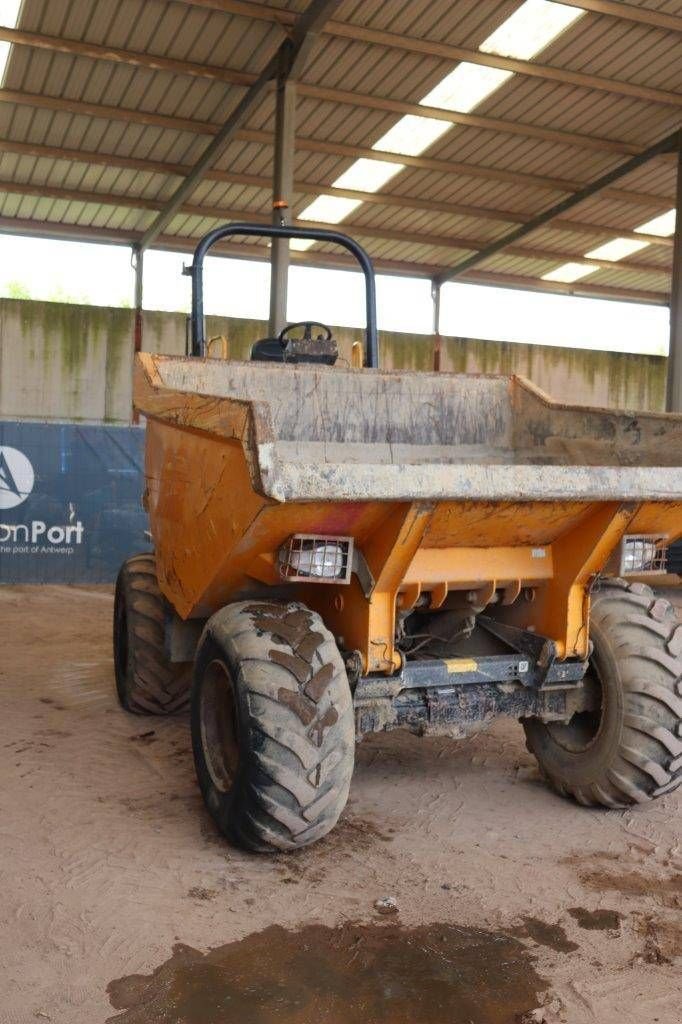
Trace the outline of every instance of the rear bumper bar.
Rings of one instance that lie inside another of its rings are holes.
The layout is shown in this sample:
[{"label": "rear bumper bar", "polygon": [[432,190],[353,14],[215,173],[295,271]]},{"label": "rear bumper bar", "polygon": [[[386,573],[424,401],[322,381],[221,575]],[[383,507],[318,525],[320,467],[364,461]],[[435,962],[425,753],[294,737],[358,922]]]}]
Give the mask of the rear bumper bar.
[{"label": "rear bumper bar", "polygon": [[402,689],[462,686],[474,684],[519,682],[525,687],[541,686],[545,689],[554,686],[562,688],[579,682],[583,679],[587,666],[587,662],[577,661],[554,662],[548,669],[541,684],[538,675],[537,667],[528,656],[515,653],[508,655],[498,655],[475,658],[462,657],[442,660],[425,660],[406,662],[398,677],[402,682]]},{"label": "rear bumper bar", "polygon": [[359,679],[354,691],[357,736],[404,726],[417,734],[435,731],[464,735],[476,725],[499,716],[517,718],[538,717],[546,721],[568,720],[574,712],[582,708],[586,693],[581,685],[588,662],[576,661],[555,662],[542,668],[528,656],[514,652],[509,654],[470,658],[435,659],[406,662],[400,672],[392,676],[364,676]]}]

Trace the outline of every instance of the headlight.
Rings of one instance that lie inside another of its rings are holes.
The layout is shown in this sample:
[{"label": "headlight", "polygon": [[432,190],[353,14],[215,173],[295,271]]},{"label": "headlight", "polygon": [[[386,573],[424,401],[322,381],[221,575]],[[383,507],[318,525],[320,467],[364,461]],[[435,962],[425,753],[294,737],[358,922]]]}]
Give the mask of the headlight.
[{"label": "headlight", "polygon": [[661,574],[666,572],[666,559],[667,551],[666,538],[654,537],[650,536],[626,536],[623,541],[621,555],[621,574],[626,575],[645,573],[654,573]]},{"label": "headlight", "polygon": [[278,556],[280,574],[287,580],[346,583],[350,581],[353,551],[353,539],[348,537],[331,537],[315,535],[293,535],[280,549]]}]

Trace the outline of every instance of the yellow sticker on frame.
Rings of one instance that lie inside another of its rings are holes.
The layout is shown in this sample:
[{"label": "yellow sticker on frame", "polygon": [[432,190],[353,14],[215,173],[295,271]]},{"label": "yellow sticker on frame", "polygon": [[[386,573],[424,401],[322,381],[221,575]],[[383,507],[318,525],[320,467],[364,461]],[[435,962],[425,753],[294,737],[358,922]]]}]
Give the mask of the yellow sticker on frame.
[{"label": "yellow sticker on frame", "polygon": [[444,663],[446,667],[448,674],[452,674],[477,671],[478,665],[476,661],[472,659],[458,658],[454,658],[452,659],[445,659]]}]

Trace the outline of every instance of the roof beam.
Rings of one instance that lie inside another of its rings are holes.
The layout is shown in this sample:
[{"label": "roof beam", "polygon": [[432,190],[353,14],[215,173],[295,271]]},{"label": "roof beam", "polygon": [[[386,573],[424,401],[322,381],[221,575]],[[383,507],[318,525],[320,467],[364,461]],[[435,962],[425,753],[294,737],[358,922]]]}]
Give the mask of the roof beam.
[{"label": "roof beam", "polygon": [[418,39],[394,33],[346,23],[334,22],[329,24],[328,30],[332,35],[455,62],[465,62],[508,71],[512,73],[573,86],[636,98],[642,101],[678,107],[682,106],[682,95],[669,91],[551,66],[534,61],[512,58],[426,39]]},{"label": "roof beam", "polygon": [[485,260],[510,247],[523,237],[544,226],[579,203],[590,198],[615,181],[637,169],[651,159],[663,153],[675,152],[679,145],[680,135],[679,131],[665,137],[645,151],[587,185],[581,191],[555,205],[486,247],[462,261],[450,270],[440,275],[437,281],[441,284],[462,274]]},{"label": "roof beam", "polygon": [[68,99],[64,97],[56,97],[41,93],[28,93],[20,90],[0,89],[0,102],[15,103],[48,110],[111,120],[139,123],[152,127],[203,135],[216,135],[221,127],[214,123],[160,114],[149,111]]},{"label": "roof beam", "polygon": [[182,0],[182,2],[191,6],[196,6],[226,13],[240,15],[257,20],[261,20],[279,24],[284,30],[295,21],[295,13],[289,10],[283,9],[249,0]]},{"label": "roof beam", "polygon": [[[298,136],[297,149],[354,159],[359,157],[445,173],[457,173],[489,180],[519,184],[562,192],[576,191],[582,184],[568,179],[527,174],[432,158],[403,156],[387,153],[380,153],[368,147],[351,146],[346,144],[306,138]],[[105,105],[0,88],[0,101],[104,119],[138,123],[165,129],[202,135],[214,135],[220,127],[213,123],[176,117],[135,109]],[[235,139],[262,145],[275,145],[273,132],[255,129],[240,129],[235,135]]]},{"label": "roof beam", "polygon": [[300,94],[315,99],[402,115],[410,114],[467,126],[531,138],[605,153],[634,154],[641,151],[641,146],[606,138],[553,129],[521,122],[513,122],[494,117],[446,110],[416,103],[411,103],[308,84],[300,87]]},{"label": "roof beam", "polygon": [[[682,32],[682,18],[676,15],[654,10],[634,6],[625,2],[610,0],[560,0],[566,5],[576,7],[587,11],[666,30]],[[264,20],[279,24],[285,29],[292,21],[292,12],[260,3],[241,0],[183,0],[187,4],[231,14],[237,14],[257,20]],[[331,34],[337,34],[338,22],[331,21],[327,26],[326,31]],[[358,32],[363,32],[363,27],[357,26]]]},{"label": "roof beam", "polygon": [[[360,157],[385,162],[393,162],[410,167],[427,170],[454,176],[461,176],[566,193],[579,192],[586,183],[570,179],[538,175],[437,158],[404,156],[380,152],[367,147],[351,146],[336,142],[297,137],[297,149],[356,159]],[[628,202],[664,210],[670,207],[672,200],[639,191],[608,189],[603,194]],[[263,144],[272,144],[272,136],[267,132],[248,129],[238,133],[241,140]]]},{"label": "roof beam", "polygon": [[566,5],[579,8],[589,12],[613,17],[619,19],[638,23],[651,27],[682,33],[682,18],[676,15],[654,10],[646,7],[638,7],[619,0],[574,0],[560,0]]},{"label": "roof beam", "polygon": [[[657,305],[669,305],[669,293],[576,282],[572,285],[541,281],[516,275],[479,271],[473,271],[465,276],[467,281],[488,285],[497,285],[525,290],[537,290],[558,294],[578,295]],[[140,239],[140,233],[93,227],[6,217],[0,217],[0,232],[64,240],[84,240],[128,246]],[[381,272],[406,276],[433,278],[441,268],[421,263],[411,263],[378,258],[373,260],[376,269]],[[357,262],[343,254],[323,252],[316,253],[292,251],[291,258],[303,265],[332,268],[357,268]],[[219,242],[211,251],[213,255],[222,255],[268,262],[268,250],[255,245]],[[154,248],[177,252],[193,252],[199,239],[162,235],[154,242]]]},{"label": "roof beam", "polygon": [[[381,192],[366,192],[341,188],[298,179],[293,185],[297,194],[332,195],[349,198],[360,198],[365,202],[375,205],[392,206],[404,209],[431,211],[453,216],[462,216],[499,223],[524,224],[526,217],[521,213],[504,209],[484,207],[426,199],[414,196]],[[64,160],[108,167],[117,167],[166,176],[184,177],[191,172],[191,165],[171,164],[129,157],[3,140],[0,144],[0,154],[7,152],[54,160]],[[670,238],[614,228],[598,223],[587,223],[560,218],[559,227],[569,232],[607,239],[621,237],[648,242],[666,248],[673,248]],[[212,169],[205,174],[205,180],[233,184],[251,186],[271,192],[272,182],[268,177],[244,173]],[[658,199],[658,206],[668,209],[670,202]],[[8,183],[0,183],[0,190],[8,188]]]},{"label": "roof beam", "polygon": [[[580,8],[594,13],[603,14],[623,20],[628,20],[651,26],[682,32],[682,17],[646,8],[636,7],[620,0],[560,0],[566,5]],[[187,4],[266,21],[278,22],[283,28],[291,23],[295,17],[291,11],[282,9],[250,0],[182,0]],[[327,31],[333,32],[336,22],[331,22],[327,27]]]},{"label": "roof beam", "polygon": [[260,100],[273,79],[281,74],[284,62],[292,75],[299,72],[303,61],[307,59],[310,45],[333,12],[339,7],[341,0],[310,0],[305,12],[298,18],[289,37],[284,41],[257,78],[247,89],[244,95],[210,143],[190,173],[177,188],[142,237],[135,248],[142,253],[167,226],[204,176],[223,152],[237,131]]},{"label": "roof beam", "polygon": [[[507,133],[600,152],[630,155],[639,152],[642,147],[621,141],[470,113],[455,112],[429,106],[306,83],[298,83],[299,95],[319,100],[403,115],[409,114],[466,126]],[[127,52],[58,38],[43,36],[43,47],[68,52],[68,47],[73,45],[75,54],[93,56],[97,53],[100,59],[113,60],[116,51],[120,62]],[[259,99],[265,85],[257,77],[228,69],[213,69],[210,77],[256,90]],[[0,39],[11,36],[17,41],[20,30],[0,29]],[[144,66],[145,54],[131,53],[131,62],[138,66]],[[269,64],[263,73],[267,75],[265,86],[272,78],[272,69]],[[339,0],[312,0],[314,2],[338,4]],[[33,42],[27,45],[36,46],[37,33],[30,33]],[[252,97],[248,101],[249,110],[255,101]],[[190,62],[177,62],[188,68]],[[159,62],[154,57],[150,67]],[[247,91],[245,99],[252,95]],[[84,47],[89,53],[83,53]]]},{"label": "roof beam", "polygon": [[[51,187],[42,185],[0,181],[0,192],[60,201],[156,212],[161,206],[160,200],[106,193]],[[448,249],[470,251],[483,249],[490,243],[480,239],[376,227],[346,221],[344,225],[353,235],[375,242],[388,241]],[[550,250],[535,247],[509,246],[507,250],[510,255],[552,263],[578,259],[598,269],[625,269],[669,278],[670,272],[668,267],[642,263],[627,258],[616,264],[610,261],[585,258],[573,252]],[[240,209],[183,203],[175,213],[225,222],[235,220],[267,224],[271,223],[271,217],[258,210]],[[328,228],[328,224],[307,220],[303,221],[294,217],[291,222],[299,227]]]},{"label": "roof beam", "polygon": [[638,231],[609,227],[596,223],[590,223],[579,221],[574,221],[563,216],[558,216],[552,226],[555,229],[577,234],[594,235],[598,234],[606,238],[625,238],[629,240],[646,242],[650,245],[671,249],[673,248],[672,238],[649,234]]},{"label": "roof beam", "polygon": [[[540,79],[623,96],[629,96],[642,101],[682,108],[682,97],[680,93],[545,65],[538,62],[507,57],[428,39],[421,39],[343,22],[327,23],[324,31],[334,36],[454,62],[463,61]],[[53,36],[0,25],[0,40],[13,44],[124,64],[246,86],[254,82],[255,76],[238,70],[203,64],[117,47],[109,47],[84,41]],[[274,12],[270,20],[277,22]]]},{"label": "roof beam", "polygon": [[[349,198],[360,198],[367,203],[443,213],[455,216],[464,216],[501,223],[523,223],[524,215],[509,210],[432,200],[420,197],[382,192],[368,192],[339,188],[329,185],[298,179],[294,184],[295,191],[300,194],[326,194]],[[191,165],[165,163],[161,162],[112,154],[77,150],[9,140],[0,140],[0,159],[4,152],[30,156],[40,159],[58,160],[125,169],[138,170],[144,173],[183,177],[191,171]],[[205,180],[233,184],[251,186],[271,192],[272,180],[266,176],[212,168],[205,174]],[[580,230],[588,228],[591,234],[598,234],[611,229],[579,224]],[[0,184],[0,190],[7,186]]]},{"label": "roof beam", "polygon": [[581,281],[570,284],[533,279],[514,274],[474,270],[466,273],[463,278],[464,282],[488,285],[496,285],[518,289],[574,296],[609,299],[667,306],[670,301],[670,294],[652,291],[593,284]]},{"label": "roof beam", "polygon": [[[585,183],[570,179],[531,174],[436,158],[406,156],[380,152],[367,147],[352,146],[337,142],[297,137],[297,149],[355,159],[362,157],[376,161],[389,162],[451,175],[455,174],[547,190],[562,192],[578,192]],[[220,127],[213,123],[160,114],[153,112],[116,106],[111,106],[0,88],[0,102],[12,103],[97,118],[144,124],[153,127],[201,135],[215,135]],[[234,140],[273,146],[273,133],[261,130],[241,128],[235,132]],[[619,190],[619,198],[649,206],[664,208],[668,200],[644,193]],[[615,194],[615,190],[610,190],[609,194]]]},{"label": "roof beam", "polygon": [[118,64],[123,64],[155,71],[168,71],[172,73],[247,87],[254,83],[257,75],[232,69],[202,64],[164,56],[101,45],[85,41],[52,36],[0,25],[0,40],[16,46],[23,46],[98,60],[103,60]]}]

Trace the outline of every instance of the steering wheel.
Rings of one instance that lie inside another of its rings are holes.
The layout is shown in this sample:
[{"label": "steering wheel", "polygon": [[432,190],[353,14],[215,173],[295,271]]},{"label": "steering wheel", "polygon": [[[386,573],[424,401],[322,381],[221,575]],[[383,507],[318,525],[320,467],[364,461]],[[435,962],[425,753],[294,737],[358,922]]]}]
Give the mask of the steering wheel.
[{"label": "steering wheel", "polygon": [[314,327],[321,328],[324,333],[322,339],[329,342],[332,338],[332,333],[329,327],[321,322],[313,321],[303,321],[289,324],[285,326],[278,336],[278,340],[284,348],[290,339],[290,332],[297,328],[304,328],[303,338],[298,340],[312,341],[312,330]]}]

